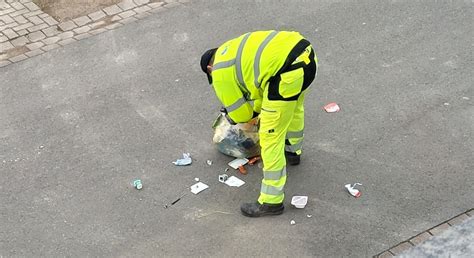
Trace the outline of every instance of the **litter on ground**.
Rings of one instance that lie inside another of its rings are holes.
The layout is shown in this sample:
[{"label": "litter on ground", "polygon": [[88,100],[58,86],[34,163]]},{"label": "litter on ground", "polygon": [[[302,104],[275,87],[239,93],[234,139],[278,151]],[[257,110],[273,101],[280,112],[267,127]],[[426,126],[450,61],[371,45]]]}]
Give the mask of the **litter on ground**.
[{"label": "litter on ground", "polygon": [[239,187],[245,184],[246,183],[242,180],[234,176],[229,177],[227,174],[221,174],[223,175],[219,175],[219,182],[220,182],[232,187]]},{"label": "litter on ground", "polygon": [[297,223],[293,220],[291,220],[290,223],[290,225],[295,225]]},{"label": "litter on ground", "polygon": [[329,113],[332,113],[340,111],[340,108],[337,103],[333,102],[331,103],[330,103],[324,106],[325,111]]},{"label": "litter on ground", "polygon": [[134,180],[133,183],[134,188],[138,189],[136,190],[141,190],[143,187],[142,183],[140,179],[136,179],[138,180]]},{"label": "litter on ground", "polygon": [[209,186],[201,182],[199,182],[195,184],[190,187],[193,194],[197,194],[206,189],[210,187]]},{"label": "litter on ground", "polygon": [[211,160],[207,160],[207,163],[210,167],[213,163],[213,161]]},{"label": "litter on ground", "polygon": [[228,163],[229,166],[235,169],[239,169],[239,166],[242,166],[248,163],[249,161],[248,159],[244,158],[237,158],[239,159],[235,159]]},{"label": "litter on ground", "polygon": [[224,183],[229,186],[234,187],[239,187],[245,184],[246,183],[242,180],[234,176],[232,176],[228,178]]},{"label": "litter on ground", "polygon": [[293,196],[291,202],[291,204],[295,206],[297,208],[304,208],[306,205],[308,200],[308,196]]},{"label": "litter on ground", "polygon": [[183,153],[183,158],[181,159],[177,159],[176,161],[172,162],[174,164],[178,166],[184,166],[189,165],[193,162],[192,161],[190,153]]},{"label": "litter on ground", "polygon": [[239,172],[244,175],[248,174],[247,173],[247,170],[244,165],[240,165],[238,168]]},{"label": "litter on ground", "polygon": [[226,183],[224,182],[228,179],[228,175],[226,174],[222,174],[221,176],[220,174],[218,178],[219,182],[224,183]]},{"label": "litter on ground", "polygon": [[353,185],[349,184],[346,184],[345,187],[351,195],[357,198],[361,196],[361,192],[357,189],[355,189],[355,186],[359,185],[363,185],[360,183],[354,183]]},{"label": "litter on ground", "polygon": [[251,158],[248,163],[249,165],[253,165],[258,162],[261,158],[260,156],[256,156],[252,158]]},{"label": "litter on ground", "polygon": [[170,203],[172,204],[165,204],[164,208],[167,208],[175,204],[183,198],[187,193],[185,193],[172,202]]}]

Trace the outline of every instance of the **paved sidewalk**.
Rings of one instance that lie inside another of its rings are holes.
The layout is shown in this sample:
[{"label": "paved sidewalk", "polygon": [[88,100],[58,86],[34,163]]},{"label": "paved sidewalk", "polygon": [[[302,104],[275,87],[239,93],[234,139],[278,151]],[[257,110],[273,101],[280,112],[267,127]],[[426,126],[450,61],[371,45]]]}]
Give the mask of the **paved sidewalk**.
[{"label": "paved sidewalk", "polygon": [[447,230],[441,234],[433,237],[422,244],[411,249],[401,254],[399,257],[403,258],[416,257],[466,257],[473,257],[474,253],[474,218],[471,218],[460,224]]},{"label": "paved sidewalk", "polygon": [[[474,209],[471,209],[457,216],[438,225],[426,230],[407,240],[402,242],[379,254],[375,256],[381,258],[386,258],[395,256],[403,254],[407,252],[407,250],[411,250],[421,245],[425,246],[424,242],[430,241],[430,243],[432,239],[439,239],[438,235],[445,235],[445,232],[451,232],[459,225],[469,223],[468,221],[474,218]],[[461,243],[465,243],[466,239],[469,239],[469,237],[466,238],[466,234],[474,233],[474,228],[470,227],[465,227],[465,231],[463,235],[457,235],[450,240]],[[466,248],[462,249],[462,254],[466,256],[470,256],[474,255],[473,249],[472,251],[469,246],[465,246]]]},{"label": "paved sidewalk", "polygon": [[174,0],[124,0],[116,5],[112,5],[89,14],[59,23],[54,18],[40,10],[38,6],[30,0],[0,0],[0,67],[24,60],[31,57],[39,55],[43,53],[104,32],[115,29],[121,26],[144,18],[154,13],[162,12],[166,9],[178,6],[182,3],[186,3],[190,0],[182,0],[178,1]]}]

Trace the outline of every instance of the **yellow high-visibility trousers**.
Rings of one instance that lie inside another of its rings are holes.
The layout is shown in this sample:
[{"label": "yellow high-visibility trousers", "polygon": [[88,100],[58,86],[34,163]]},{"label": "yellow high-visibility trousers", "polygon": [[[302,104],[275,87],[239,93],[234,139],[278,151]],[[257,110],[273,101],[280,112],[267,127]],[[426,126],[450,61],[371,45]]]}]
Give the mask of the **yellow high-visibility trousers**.
[{"label": "yellow high-visibility trousers", "polygon": [[263,163],[263,176],[260,196],[258,200],[261,203],[275,204],[282,203],[284,198],[284,193],[283,189],[286,182],[287,173],[286,173],[285,144],[286,140],[293,144],[286,146],[286,148],[300,154],[303,140],[304,118],[304,105],[303,107],[306,91],[299,96],[298,101],[273,101],[263,100],[260,118],[260,128],[259,133],[261,149],[261,155]]},{"label": "yellow high-visibility trousers", "polygon": [[[302,151],[304,124],[304,104],[305,96],[309,89],[308,87],[315,77],[317,64],[317,58],[310,46],[309,50],[304,52],[295,62],[301,62],[302,59],[310,69],[305,69],[301,68],[289,71],[281,74],[278,83],[278,94],[284,98],[290,98],[292,100],[281,100],[269,99],[269,86],[265,89],[261,107],[259,137],[260,137],[261,155],[263,163],[263,177],[261,187],[260,195],[258,199],[258,203],[277,204],[282,203],[284,199],[284,187],[287,177],[285,151],[301,155]],[[301,92],[305,83],[306,88]],[[293,99],[292,96],[298,96]]]}]

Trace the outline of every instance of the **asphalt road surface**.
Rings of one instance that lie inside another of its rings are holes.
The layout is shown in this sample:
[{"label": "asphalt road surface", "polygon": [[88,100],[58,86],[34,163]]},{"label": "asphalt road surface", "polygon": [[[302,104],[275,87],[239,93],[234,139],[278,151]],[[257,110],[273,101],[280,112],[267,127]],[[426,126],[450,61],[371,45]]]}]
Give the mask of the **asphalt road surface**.
[{"label": "asphalt road surface", "polygon": [[[473,90],[473,1],[234,1],[193,1],[120,28],[0,69],[0,256],[366,256],[374,255],[454,216],[474,207],[473,138],[474,121]],[[238,176],[247,183],[239,188],[231,188],[218,182],[217,177],[231,159],[218,153],[213,146],[211,125],[220,106],[198,65],[203,51],[250,30],[298,30],[313,43],[320,61],[318,75],[306,100],[306,123],[304,153],[301,166],[290,168],[286,191],[286,211],[282,216],[253,219],[243,217],[239,210],[240,203],[257,200],[262,175],[259,167],[251,167],[248,176]],[[169,209],[162,207],[185,193],[196,177],[211,187],[198,195],[188,194]],[[308,195],[309,202],[305,209],[293,209],[289,203],[292,195]],[[344,184],[361,182],[362,197],[355,199],[346,192]],[[177,167],[172,164],[184,152],[190,152],[194,160],[190,167]],[[328,114],[321,107],[329,102],[338,102],[341,112]],[[133,189],[131,182],[139,177],[145,187],[140,191]],[[212,166],[205,164],[208,159],[213,160]]]}]

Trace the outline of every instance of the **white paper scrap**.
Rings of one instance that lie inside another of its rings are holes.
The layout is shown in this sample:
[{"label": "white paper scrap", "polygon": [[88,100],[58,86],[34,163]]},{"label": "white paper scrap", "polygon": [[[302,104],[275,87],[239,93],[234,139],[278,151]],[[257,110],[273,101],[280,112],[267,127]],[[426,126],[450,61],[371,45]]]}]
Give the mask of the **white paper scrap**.
[{"label": "white paper scrap", "polygon": [[206,189],[210,187],[209,186],[201,182],[199,182],[195,184],[190,187],[193,194],[197,194]]},{"label": "white paper scrap", "polygon": [[345,187],[351,195],[357,198],[359,198],[361,196],[361,192],[357,189],[354,188],[358,185],[363,185],[360,183],[354,183],[353,185],[349,184],[346,184]]},{"label": "white paper scrap", "polygon": [[239,166],[247,164],[249,160],[245,158],[239,158],[237,159],[236,159],[228,163],[229,166],[235,169],[238,169],[239,167]]},{"label": "white paper scrap", "polygon": [[234,176],[232,176],[228,178],[225,182],[228,186],[239,187],[245,184],[245,182],[238,178]]}]

